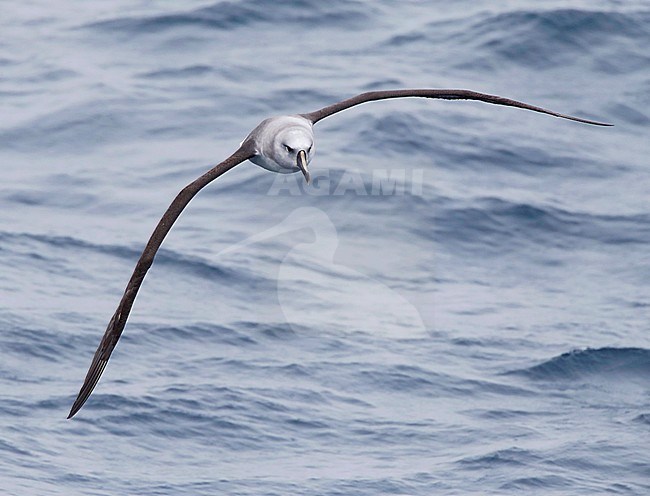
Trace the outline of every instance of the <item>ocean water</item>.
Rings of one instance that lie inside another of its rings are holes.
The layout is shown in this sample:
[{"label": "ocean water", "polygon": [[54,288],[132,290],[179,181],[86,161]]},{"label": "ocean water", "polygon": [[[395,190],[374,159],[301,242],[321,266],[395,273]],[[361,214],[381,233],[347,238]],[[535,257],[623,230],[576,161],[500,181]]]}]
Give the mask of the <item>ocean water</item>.
[{"label": "ocean water", "polygon": [[[650,55],[650,7],[643,1],[505,1],[493,6],[477,2],[262,0],[118,2],[2,2],[0,11],[0,491],[4,495],[461,495],[472,494],[645,495],[650,493]],[[271,115],[311,111],[363,91],[399,87],[457,87],[497,94],[568,113],[614,123],[614,128],[599,128],[514,109],[471,102],[408,100],[370,103],[317,123],[313,186],[305,186],[299,175],[279,176],[246,162],[210,185],[196,197],[170,233],[144,283],[123,336],[93,396],[72,421],[65,418],[145,241],[178,190],[231,153],[258,122]]]}]

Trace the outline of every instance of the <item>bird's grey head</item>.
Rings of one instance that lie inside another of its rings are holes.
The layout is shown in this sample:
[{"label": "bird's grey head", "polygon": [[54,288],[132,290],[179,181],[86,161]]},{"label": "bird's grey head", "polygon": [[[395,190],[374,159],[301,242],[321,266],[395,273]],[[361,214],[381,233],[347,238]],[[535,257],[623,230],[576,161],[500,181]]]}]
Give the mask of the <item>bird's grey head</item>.
[{"label": "bird's grey head", "polygon": [[282,116],[268,119],[264,121],[250,133],[249,138],[253,139],[257,154],[249,160],[268,170],[281,173],[292,173],[301,171],[309,184],[310,175],[307,167],[314,153],[314,138],[311,121],[299,116]]}]

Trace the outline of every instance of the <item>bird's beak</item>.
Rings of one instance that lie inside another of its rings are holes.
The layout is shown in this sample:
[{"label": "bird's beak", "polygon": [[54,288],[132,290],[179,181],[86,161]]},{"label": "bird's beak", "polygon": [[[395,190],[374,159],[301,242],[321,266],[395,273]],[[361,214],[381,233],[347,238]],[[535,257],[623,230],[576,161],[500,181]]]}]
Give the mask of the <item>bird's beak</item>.
[{"label": "bird's beak", "polygon": [[304,150],[300,150],[297,155],[297,165],[302,172],[304,176],[308,185],[310,182],[310,174],[307,168],[307,164],[306,153]]}]

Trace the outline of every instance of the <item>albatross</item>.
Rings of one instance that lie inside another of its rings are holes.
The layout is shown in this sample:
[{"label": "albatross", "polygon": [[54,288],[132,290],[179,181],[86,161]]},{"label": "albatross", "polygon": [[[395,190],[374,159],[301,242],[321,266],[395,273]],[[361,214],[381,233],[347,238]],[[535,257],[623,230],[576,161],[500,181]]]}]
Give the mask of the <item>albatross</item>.
[{"label": "albatross", "polygon": [[315,153],[313,126],[325,118],[360,104],[381,100],[413,97],[452,100],[471,100],[524,109],[582,123],[599,126],[612,126],[610,124],[559,113],[540,107],[503,97],[460,89],[398,89],[366,92],[311,112],[301,114],[272,117],[264,120],[252,130],[234,153],[183,188],[169,206],[152,233],[137,263],[115,312],[109,322],[107,328],[95,353],[83,384],[67,418],[72,418],[83,406],[95,388],[124,329],[130,312],[142,282],[153,262],[156,254],[164,239],[183,210],[200,190],[223,174],[247,160],[270,171],[286,174],[301,172],[308,184],[310,180],[309,165]]}]

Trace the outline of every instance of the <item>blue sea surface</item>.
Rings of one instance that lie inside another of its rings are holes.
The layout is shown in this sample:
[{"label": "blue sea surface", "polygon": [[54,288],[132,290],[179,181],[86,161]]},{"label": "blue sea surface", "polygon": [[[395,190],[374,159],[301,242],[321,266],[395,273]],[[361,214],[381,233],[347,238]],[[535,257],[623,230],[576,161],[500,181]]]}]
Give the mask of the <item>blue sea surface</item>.
[{"label": "blue sea surface", "polygon": [[[540,494],[549,495],[650,495],[650,5],[640,0],[458,2],[305,0],[48,2],[38,1],[0,4],[0,492],[4,495],[395,495]],[[124,333],[97,389],[76,417],[65,420],[97,346],[149,234],[178,190],[230,154],[257,123],[268,116],[311,111],[364,91],[405,87],[465,88],[521,100],[562,112],[616,124],[602,128],[478,102],[408,99],[365,104],[317,123],[311,186],[297,174],[282,177],[245,162],[196,196],[171,231],[144,283]]]}]

